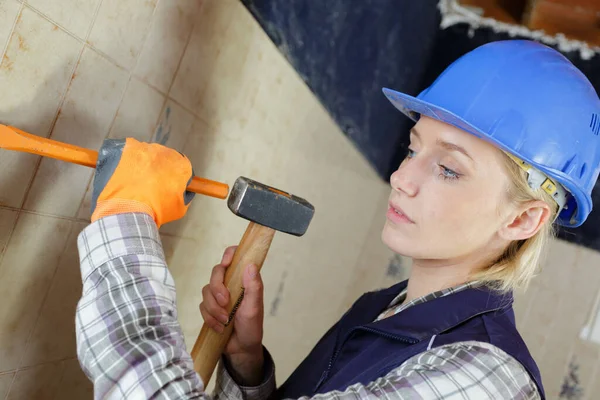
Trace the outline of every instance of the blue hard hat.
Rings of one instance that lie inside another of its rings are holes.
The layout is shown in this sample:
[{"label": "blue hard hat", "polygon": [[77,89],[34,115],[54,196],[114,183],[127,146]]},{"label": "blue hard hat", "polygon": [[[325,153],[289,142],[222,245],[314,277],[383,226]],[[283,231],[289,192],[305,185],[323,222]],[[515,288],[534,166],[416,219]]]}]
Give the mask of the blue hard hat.
[{"label": "blue hard hat", "polygon": [[421,114],[457,127],[489,142],[533,167],[566,190],[566,206],[561,209],[556,222],[563,226],[578,227],[585,221],[592,209],[591,193],[600,172],[600,101],[594,88],[585,75],[558,51],[536,42],[523,40],[510,40],[488,43],[464,55],[448,67],[431,86],[415,97],[385,88],[383,92],[396,108],[416,122]]}]

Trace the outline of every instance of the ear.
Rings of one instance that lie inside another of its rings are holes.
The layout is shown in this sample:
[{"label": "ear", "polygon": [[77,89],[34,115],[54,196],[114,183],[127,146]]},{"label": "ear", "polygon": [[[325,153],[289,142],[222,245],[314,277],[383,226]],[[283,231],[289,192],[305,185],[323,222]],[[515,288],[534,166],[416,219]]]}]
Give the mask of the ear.
[{"label": "ear", "polygon": [[551,213],[550,207],[543,201],[536,200],[527,203],[519,208],[511,216],[508,222],[500,229],[498,233],[502,238],[510,241],[517,240],[525,240],[535,235],[545,223],[547,223]]}]

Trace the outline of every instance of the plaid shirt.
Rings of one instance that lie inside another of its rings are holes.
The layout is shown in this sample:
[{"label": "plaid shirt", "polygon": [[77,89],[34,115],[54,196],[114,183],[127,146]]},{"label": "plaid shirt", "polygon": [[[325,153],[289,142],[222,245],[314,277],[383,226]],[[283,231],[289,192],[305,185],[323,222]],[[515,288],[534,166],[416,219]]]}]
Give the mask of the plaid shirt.
[{"label": "plaid shirt", "polygon": [[[177,317],[174,282],[167,268],[157,228],[153,220],[145,214],[123,214],[104,218],[88,226],[78,238],[83,286],[83,293],[76,312],[77,338],[77,352],[83,371],[94,382],[95,399],[210,399],[198,375],[194,372],[192,359],[186,349]],[[521,364],[500,349],[483,342],[462,342],[430,349],[410,359],[388,374],[366,385],[354,384],[342,392],[332,392],[314,396],[319,399],[341,399],[345,400],[365,398],[414,399],[539,399],[537,388]],[[267,353],[266,378],[259,387],[238,386],[221,363],[218,370],[214,398],[264,400],[275,390],[275,372],[272,360]],[[452,289],[441,291],[399,306],[403,299],[402,293],[392,304],[396,313],[414,304],[469,288],[469,284]]]}]

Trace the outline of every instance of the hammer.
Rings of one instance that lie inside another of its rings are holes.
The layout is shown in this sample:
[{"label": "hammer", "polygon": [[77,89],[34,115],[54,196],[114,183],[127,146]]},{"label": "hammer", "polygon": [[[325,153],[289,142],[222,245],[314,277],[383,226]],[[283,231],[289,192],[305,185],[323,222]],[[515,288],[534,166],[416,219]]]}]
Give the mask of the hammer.
[{"label": "hammer", "polygon": [[306,231],[314,214],[314,207],[303,199],[244,177],[240,177],[235,182],[228,200],[228,207],[234,214],[246,219],[250,222],[235,253],[231,264],[226,271],[224,283],[230,292],[230,301],[226,308],[230,318],[222,334],[217,333],[204,324],[192,350],[191,354],[196,372],[200,375],[206,387],[233,331],[233,318],[243,298],[244,292],[242,285],[243,269],[250,264],[255,264],[260,272],[276,230],[297,236],[302,236]]}]

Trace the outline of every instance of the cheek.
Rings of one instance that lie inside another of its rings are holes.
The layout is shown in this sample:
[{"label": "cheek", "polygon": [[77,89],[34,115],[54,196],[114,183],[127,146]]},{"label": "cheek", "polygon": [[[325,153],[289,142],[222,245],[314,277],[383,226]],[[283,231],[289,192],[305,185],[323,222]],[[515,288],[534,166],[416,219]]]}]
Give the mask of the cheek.
[{"label": "cheek", "polygon": [[433,196],[427,201],[423,203],[424,208],[422,215],[424,219],[420,227],[419,239],[421,243],[419,247],[426,246],[433,251],[432,257],[452,257],[476,250],[485,244],[493,233],[495,228],[496,210],[493,202],[486,196],[476,195],[468,196],[464,193],[456,193],[448,191],[437,196]]},{"label": "cheek", "polygon": [[382,239],[393,251],[413,258],[433,258],[437,259],[457,257],[479,249],[489,240],[495,229],[496,215],[495,203],[486,195],[479,191],[470,192],[463,187],[449,187],[442,190],[438,187],[433,191],[429,192],[422,187],[419,195],[419,199],[414,202],[417,206],[410,209],[416,212],[417,226],[398,228],[388,223],[382,232]]}]

